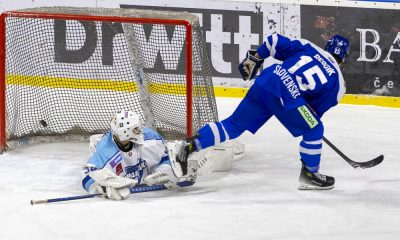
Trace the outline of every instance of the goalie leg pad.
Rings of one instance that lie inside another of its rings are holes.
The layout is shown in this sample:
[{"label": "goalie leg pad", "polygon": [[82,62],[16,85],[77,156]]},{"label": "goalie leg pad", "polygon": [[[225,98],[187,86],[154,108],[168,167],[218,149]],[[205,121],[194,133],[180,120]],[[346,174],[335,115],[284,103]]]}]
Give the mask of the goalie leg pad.
[{"label": "goalie leg pad", "polygon": [[210,172],[226,172],[231,170],[233,162],[242,159],[244,155],[245,146],[241,143],[236,140],[229,140],[219,145],[205,149],[195,153],[190,156],[189,160],[194,160],[198,161],[198,174],[202,175],[206,174]]}]

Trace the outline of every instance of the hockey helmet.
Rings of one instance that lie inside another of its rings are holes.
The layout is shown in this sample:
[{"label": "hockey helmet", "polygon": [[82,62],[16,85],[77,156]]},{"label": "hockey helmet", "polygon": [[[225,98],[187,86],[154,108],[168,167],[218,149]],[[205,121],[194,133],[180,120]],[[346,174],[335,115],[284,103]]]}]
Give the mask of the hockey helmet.
[{"label": "hockey helmet", "polygon": [[139,144],[143,144],[144,140],[142,124],[140,120],[139,115],[132,111],[124,111],[124,110],[117,113],[112,117],[110,125],[111,125],[111,131],[113,135],[120,141],[126,141],[128,140],[134,143]]},{"label": "hockey helmet", "polygon": [[348,39],[342,36],[338,35],[334,35],[329,39],[325,48],[326,51],[339,58],[341,62],[343,62],[348,54],[349,52],[349,47],[350,43]]}]

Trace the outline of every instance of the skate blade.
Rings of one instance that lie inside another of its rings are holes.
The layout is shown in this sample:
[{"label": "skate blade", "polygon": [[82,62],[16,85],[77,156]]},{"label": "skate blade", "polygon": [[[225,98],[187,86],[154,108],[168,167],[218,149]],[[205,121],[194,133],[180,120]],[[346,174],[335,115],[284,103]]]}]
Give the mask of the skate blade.
[{"label": "skate blade", "polygon": [[334,185],[330,186],[323,187],[314,185],[311,185],[300,183],[298,189],[299,190],[329,190],[334,188]]}]

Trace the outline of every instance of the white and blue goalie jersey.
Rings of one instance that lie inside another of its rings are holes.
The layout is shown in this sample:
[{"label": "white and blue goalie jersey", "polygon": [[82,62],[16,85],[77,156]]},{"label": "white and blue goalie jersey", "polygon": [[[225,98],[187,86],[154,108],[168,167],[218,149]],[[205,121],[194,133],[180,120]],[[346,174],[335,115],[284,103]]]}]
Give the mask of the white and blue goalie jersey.
[{"label": "white and blue goalie jersey", "polygon": [[344,80],[338,64],[332,55],[307,40],[301,39],[290,39],[278,34],[274,34],[267,37],[266,41],[256,50],[262,59],[272,57],[283,62],[280,64],[275,64],[263,70],[259,77],[255,81],[260,87],[277,97],[281,98],[282,103],[286,109],[293,109],[305,104],[308,104],[316,113],[320,117],[329,109],[337,104],[343,96],[346,90]]},{"label": "white and blue goalie jersey", "polygon": [[157,171],[165,172],[169,175],[173,174],[167,150],[164,141],[160,135],[154,131],[148,128],[143,128],[144,140],[144,144],[134,144],[134,147],[129,151],[125,152],[119,149],[113,139],[111,132],[106,133],[96,145],[96,150],[88,161],[84,168],[83,173],[82,186],[86,191],[91,192],[94,181],[88,174],[90,171],[94,171],[98,169],[107,168],[119,176],[131,178],[136,180],[139,185],[146,176]]}]

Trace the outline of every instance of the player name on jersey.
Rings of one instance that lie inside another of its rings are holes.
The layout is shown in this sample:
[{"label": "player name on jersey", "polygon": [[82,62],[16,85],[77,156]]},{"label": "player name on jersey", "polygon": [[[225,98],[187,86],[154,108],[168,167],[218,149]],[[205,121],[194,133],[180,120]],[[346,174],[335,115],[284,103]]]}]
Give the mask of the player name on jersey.
[{"label": "player name on jersey", "polygon": [[331,76],[336,73],[334,69],[330,66],[329,65],[319,54],[315,54],[314,57],[315,59],[321,63],[323,67],[326,71],[329,76]]},{"label": "player name on jersey", "polygon": [[291,95],[293,99],[295,99],[301,95],[297,85],[296,84],[293,80],[290,74],[290,73],[280,65],[276,65],[275,70],[272,72],[279,76],[282,82],[287,89]]}]

